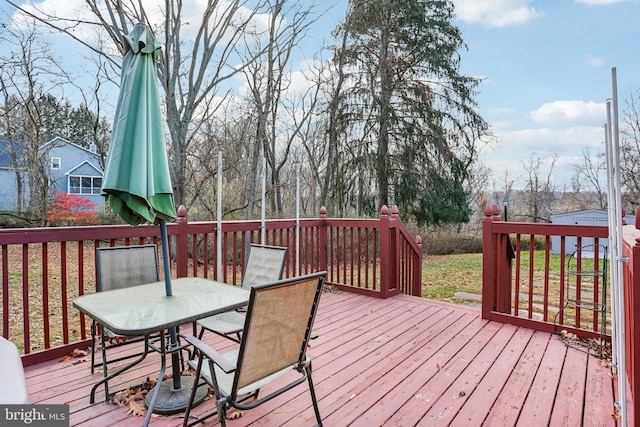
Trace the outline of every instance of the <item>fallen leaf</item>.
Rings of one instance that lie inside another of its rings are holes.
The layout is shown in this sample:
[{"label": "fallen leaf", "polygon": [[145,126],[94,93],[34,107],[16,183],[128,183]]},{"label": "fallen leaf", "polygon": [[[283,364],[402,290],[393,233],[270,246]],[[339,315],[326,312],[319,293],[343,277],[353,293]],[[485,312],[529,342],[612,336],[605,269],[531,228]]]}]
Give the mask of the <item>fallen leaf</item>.
[{"label": "fallen leaf", "polygon": [[235,420],[240,418],[244,414],[240,411],[235,411],[233,412],[227,416],[227,419],[230,420]]},{"label": "fallen leaf", "polygon": [[78,358],[87,356],[87,351],[79,349],[74,349],[71,354],[72,357],[74,358]]},{"label": "fallen leaf", "polygon": [[439,363],[436,363],[437,370],[440,371],[441,371],[442,367],[441,366]]},{"label": "fallen leaf", "polygon": [[621,421],[621,416],[619,414],[615,413],[613,415],[612,413],[612,418],[617,421]]},{"label": "fallen leaf", "polygon": [[147,415],[146,414],[146,408],[144,404],[144,402],[134,401],[130,401],[128,407],[129,408],[127,412],[128,415],[141,416]]},{"label": "fallen leaf", "polygon": [[58,362],[63,362],[67,361],[71,359],[71,356],[69,355],[67,355],[60,358]]}]

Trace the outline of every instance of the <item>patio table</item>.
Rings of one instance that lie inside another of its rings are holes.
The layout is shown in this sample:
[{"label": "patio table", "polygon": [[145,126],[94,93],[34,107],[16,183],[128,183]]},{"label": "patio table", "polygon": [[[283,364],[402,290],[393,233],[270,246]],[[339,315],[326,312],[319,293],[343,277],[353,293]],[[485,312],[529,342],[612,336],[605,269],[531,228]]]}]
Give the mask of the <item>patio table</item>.
[{"label": "patio table", "polygon": [[[178,326],[194,322],[200,319],[247,305],[249,297],[249,290],[219,282],[200,278],[179,278],[171,280],[174,285],[173,296],[167,297],[165,293],[165,282],[163,281],[120,289],[100,292],[81,296],[74,300],[73,304],[77,309],[114,333],[125,336],[145,336],[145,349],[143,354],[136,360],[105,377],[95,384],[91,390],[90,403],[94,402],[96,389],[102,384],[107,384],[109,380],[138,364],[147,356],[149,348],[161,354],[161,370],[147,414],[144,425],[147,426],[156,401],[161,384],[166,366],[166,355],[181,350],[185,347],[179,346],[173,348],[165,343],[166,331]],[[149,336],[161,332],[160,346],[150,344]]]}]

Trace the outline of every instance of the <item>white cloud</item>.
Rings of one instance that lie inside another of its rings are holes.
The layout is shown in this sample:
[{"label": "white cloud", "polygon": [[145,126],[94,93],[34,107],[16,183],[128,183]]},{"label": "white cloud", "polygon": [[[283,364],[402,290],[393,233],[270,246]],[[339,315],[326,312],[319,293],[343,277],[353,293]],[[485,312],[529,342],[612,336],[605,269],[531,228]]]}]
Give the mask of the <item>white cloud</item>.
[{"label": "white cloud", "polygon": [[582,124],[595,125],[606,122],[606,107],[604,103],[587,102],[579,101],[562,101],[562,100],[544,104],[538,109],[531,112],[530,116],[533,121],[538,123],[559,125],[557,124]]},{"label": "white cloud", "polygon": [[471,23],[481,24],[487,27],[505,27],[523,24],[529,21],[543,16],[542,12],[532,7],[528,7],[532,0],[454,0],[454,3],[457,16],[462,20]]},{"label": "white cloud", "polygon": [[[530,157],[534,153],[543,161],[544,169],[548,168],[554,154],[558,157],[554,168],[556,184],[560,186],[569,183],[574,172],[572,165],[580,163],[584,149],[588,148],[594,157],[604,150],[604,132],[602,127],[592,126],[582,126],[563,129],[542,128],[538,129],[524,129],[512,131],[497,131],[496,135],[499,142],[491,151],[487,151],[481,154],[480,158],[484,165],[493,171],[494,176],[503,176],[506,170],[513,177],[524,178],[525,174],[524,166],[528,164]],[[521,187],[524,183],[520,181],[516,186]]]},{"label": "white cloud", "polygon": [[599,67],[603,66],[605,62],[603,58],[599,57],[594,57],[590,55],[587,55],[586,60],[587,64],[588,64],[595,67]]}]

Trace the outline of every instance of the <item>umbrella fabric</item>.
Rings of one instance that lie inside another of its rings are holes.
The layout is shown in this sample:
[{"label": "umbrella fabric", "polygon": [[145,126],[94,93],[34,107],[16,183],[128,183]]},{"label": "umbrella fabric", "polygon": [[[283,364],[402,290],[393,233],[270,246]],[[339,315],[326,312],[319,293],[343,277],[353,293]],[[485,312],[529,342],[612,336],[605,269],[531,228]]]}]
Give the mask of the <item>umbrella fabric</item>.
[{"label": "umbrella fabric", "polygon": [[132,225],[147,223],[159,224],[160,220],[175,221],[176,217],[163,128],[163,121],[156,77],[156,60],[161,47],[146,24],[135,24],[131,33],[124,37],[125,55],[122,68],[121,84],[101,193],[108,199],[109,206],[127,222]]}]

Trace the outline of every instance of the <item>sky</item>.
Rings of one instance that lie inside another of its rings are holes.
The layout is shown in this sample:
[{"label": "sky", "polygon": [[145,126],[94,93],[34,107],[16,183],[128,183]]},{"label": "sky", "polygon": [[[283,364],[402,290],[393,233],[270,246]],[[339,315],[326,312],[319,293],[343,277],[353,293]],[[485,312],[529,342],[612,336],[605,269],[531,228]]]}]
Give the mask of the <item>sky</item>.
[{"label": "sky", "polygon": [[[584,150],[588,148],[593,156],[604,151],[604,125],[606,121],[606,102],[613,97],[612,68],[616,69],[619,116],[623,113],[624,99],[640,89],[640,1],[634,0],[455,0],[458,24],[469,49],[462,57],[462,70],[465,74],[486,79],[479,87],[477,99],[481,115],[487,120],[497,141],[484,147],[480,160],[496,174],[497,190],[503,189],[505,170],[512,177],[525,177],[524,166],[533,155],[546,160],[547,168],[554,154],[558,156],[555,176],[557,185],[567,184],[574,173],[573,165],[581,163]],[[518,188],[525,184],[520,179]]]},{"label": "sky", "polygon": [[[544,161],[541,171],[545,175],[551,158],[556,154],[555,179],[559,186],[569,183],[574,171],[573,165],[581,163],[584,150],[588,149],[593,157],[604,150],[604,124],[606,120],[606,101],[612,98],[612,68],[616,67],[620,117],[624,110],[624,99],[640,89],[640,0],[454,0],[457,17],[454,23],[461,29],[468,50],[461,53],[461,70],[463,74],[483,79],[476,97],[480,113],[489,124],[493,139],[491,143],[481,145],[481,162],[493,172],[493,180],[486,185],[487,189],[503,190],[505,173],[515,182],[515,188],[524,187],[525,168],[533,154]],[[334,5],[318,22],[301,50],[307,58],[300,57],[300,65],[311,58],[320,46],[330,38],[330,33],[344,16],[347,0],[329,0],[319,4],[327,7]],[[33,0],[38,4],[46,4],[60,12],[61,7],[73,9],[85,0]],[[68,47],[68,39],[50,39],[64,46],[62,56],[74,55]],[[7,2],[0,0],[0,9],[6,9]]]}]

